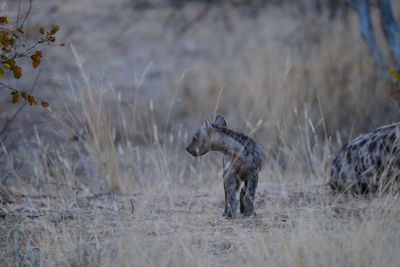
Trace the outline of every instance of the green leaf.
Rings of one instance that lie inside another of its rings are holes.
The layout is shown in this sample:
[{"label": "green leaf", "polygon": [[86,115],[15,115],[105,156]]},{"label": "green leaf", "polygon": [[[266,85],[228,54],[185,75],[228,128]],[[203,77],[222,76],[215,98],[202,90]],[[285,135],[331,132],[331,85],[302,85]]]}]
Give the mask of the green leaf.
[{"label": "green leaf", "polygon": [[50,35],[54,35],[59,29],[59,26],[57,25],[53,25],[55,26],[52,26],[50,33]]},{"label": "green leaf", "polygon": [[22,70],[19,66],[15,65],[13,65],[11,69],[13,71],[14,77],[15,79],[19,79],[22,75]]},{"label": "green leaf", "polygon": [[399,73],[395,73],[393,76],[392,80],[395,84],[397,82],[399,77]]},{"label": "green leaf", "polygon": [[397,82],[399,79],[400,70],[393,68],[394,69],[390,69],[388,72],[391,76],[392,74],[392,79],[393,83],[397,83]]},{"label": "green leaf", "polygon": [[0,19],[0,24],[8,24],[8,20],[6,16],[1,16]]}]

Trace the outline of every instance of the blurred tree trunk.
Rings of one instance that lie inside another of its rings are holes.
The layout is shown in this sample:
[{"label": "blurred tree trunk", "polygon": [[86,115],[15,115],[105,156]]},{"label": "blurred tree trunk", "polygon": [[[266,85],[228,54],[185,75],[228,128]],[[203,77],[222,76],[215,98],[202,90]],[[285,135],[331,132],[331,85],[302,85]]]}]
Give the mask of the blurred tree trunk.
[{"label": "blurred tree trunk", "polygon": [[329,0],[329,18],[332,19],[336,16],[337,10],[340,3],[338,0]]},{"label": "blurred tree trunk", "polygon": [[306,11],[305,6],[303,0],[297,0],[298,7],[299,13],[303,15],[303,16],[306,15]]},{"label": "blurred tree trunk", "polygon": [[340,15],[342,20],[347,20],[348,16],[348,9],[349,11],[348,5],[344,4],[347,2],[344,0],[328,0],[328,5],[327,3],[328,11],[328,15],[331,20],[335,18],[338,15]]},{"label": "blurred tree trunk", "polygon": [[358,15],[359,19],[360,29],[361,34],[364,40],[373,59],[378,66],[382,68],[387,68],[387,63],[385,59],[373,32],[373,28],[370,16],[370,5],[369,0],[346,0],[346,2],[352,6],[356,11]]},{"label": "blurred tree trunk", "polygon": [[313,9],[315,14],[317,15],[321,15],[323,7],[320,0],[305,1],[307,2],[305,4],[303,0],[297,0],[297,6],[300,14],[305,15],[307,14],[307,9]]},{"label": "blurred tree trunk", "polygon": [[320,15],[322,11],[322,5],[320,1],[321,0],[314,0],[313,6],[314,6],[315,13],[318,15]]},{"label": "blurred tree trunk", "polygon": [[381,24],[392,55],[392,56],[398,66],[400,59],[400,45],[399,30],[399,26],[394,16],[392,9],[392,5],[391,0],[379,0],[379,5],[381,17]]}]

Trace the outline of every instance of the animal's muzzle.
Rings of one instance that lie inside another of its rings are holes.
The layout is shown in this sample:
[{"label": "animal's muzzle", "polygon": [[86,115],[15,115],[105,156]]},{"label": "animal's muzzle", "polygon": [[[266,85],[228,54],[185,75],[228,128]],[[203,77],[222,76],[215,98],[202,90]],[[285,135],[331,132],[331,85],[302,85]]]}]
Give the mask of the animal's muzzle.
[{"label": "animal's muzzle", "polygon": [[193,156],[197,156],[197,154],[196,154],[194,149],[192,149],[190,145],[186,147],[186,151],[192,155]]}]

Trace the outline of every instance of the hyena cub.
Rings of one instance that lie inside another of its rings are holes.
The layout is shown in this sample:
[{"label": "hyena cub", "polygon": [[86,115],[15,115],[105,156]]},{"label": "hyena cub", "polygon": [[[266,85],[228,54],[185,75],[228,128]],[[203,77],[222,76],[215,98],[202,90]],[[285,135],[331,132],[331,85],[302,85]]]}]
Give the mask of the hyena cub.
[{"label": "hyena cub", "polygon": [[384,186],[391,182],[396,181],[400,175],[400,123],[380,127],[373,132],[362,135],[350,142],[344,145],[333,160],[330,169],[330,177],[329,184],[332,189],[336,191],[350,191],[354,193],[365,193],[377,191],[380,186]]},{"label": "hyena cub", "polygon": [[242,181],[244,183],[240,192],[240,211],[245,216],[256,215],[254,211],[254,203],[255,193],[258,181],[258,174],[261,169],[263,155],[261,149],[254,140],[242,134],[227,128],[227,124],[223,116],[217,115],[214,124],[205,119],[199,130],[195,133],[191,142],[186,149],[190,154],[196,157],[203,155],[210,151],[218,151],[224,154],[223,163],[223,175],[225,195],[225,207],[223,216],[229,218],[235,217],[237,205],[236,194]]}]

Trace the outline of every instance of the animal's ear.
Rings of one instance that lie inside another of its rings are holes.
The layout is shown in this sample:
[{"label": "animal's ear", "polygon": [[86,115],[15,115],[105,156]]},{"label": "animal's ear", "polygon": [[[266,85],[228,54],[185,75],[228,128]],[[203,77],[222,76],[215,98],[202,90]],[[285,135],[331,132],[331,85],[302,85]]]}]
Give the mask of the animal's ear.
[{"label": "animal's ear", "polygon": [[221,115],[217,115],[215,119],[215,124],[218,126],[223,127],[227,127],[227,124],[225,118]]},{"label": "animal's ear", "polygon": [[212,128],[212,126],[208,119],[207,118],[203,118],[203,123],[202,128],[208,132],[210,132]]}]

